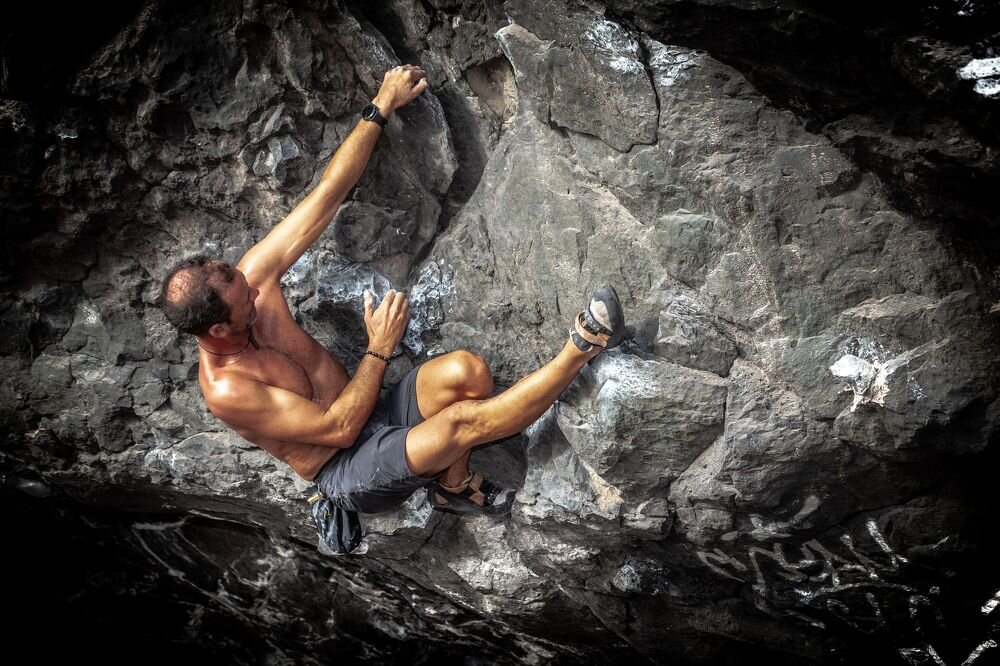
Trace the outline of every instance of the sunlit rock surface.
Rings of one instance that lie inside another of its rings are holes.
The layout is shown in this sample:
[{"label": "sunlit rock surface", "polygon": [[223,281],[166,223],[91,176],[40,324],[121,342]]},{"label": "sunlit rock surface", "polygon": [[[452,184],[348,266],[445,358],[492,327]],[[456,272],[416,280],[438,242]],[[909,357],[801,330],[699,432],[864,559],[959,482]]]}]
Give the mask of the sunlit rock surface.
[{"label": "sunlit rock surface", "polygon": [[[466,659],[466,663],[988,663],[1000,655],[993,537],[1000,401],[1000,248],[996,234],[999,11],[980,2],[918,3],[908,15],[851,3],[730,1],[572,3],[443,1],[254,3],[237,1],[194,5],[154,1],[101,16],[69,7],[51,29],[66,47],[62,57],[38,55],[38,10],[12,20],[0,81],[0,188],[5,232],[0,313],[0,411],[5,437],[0,462],[8,539],[17,548],[15,597],[25,609],[12,635],[38,633],[28,618],[54,607],[84,620],[72,630],[78,646],[111,627],[127,637],[103,656],[124,658],[139,636],[162,643],[163,660],[216,658],[239,663],[421,662]],[[361,292],[407,289],[414,316],[389,380],[439,352],[468,348],[487,359],[502,390],[555,354],[592,287],[610,281],[622,297],[633,334],[621,347],[594,360],[552,408],[522,435],[477,451],[472,466],[519,492],[509,517],[457,517],[432,511],[421,492],[395,512],[365,517],[365,554],[331,560],[318,554],[305,500],[313,489],[284,465],[229,431],[205,409],[197,387],[196,347],[172,331],[155,306],[162,273],[183,256],[206,251],[234,261],[305,195],[390,66],[419,62],[428,72],[432,91],[393,118],[363,178],[324,236],[282,281],[297,320],[351,369],[365,350]]]}]

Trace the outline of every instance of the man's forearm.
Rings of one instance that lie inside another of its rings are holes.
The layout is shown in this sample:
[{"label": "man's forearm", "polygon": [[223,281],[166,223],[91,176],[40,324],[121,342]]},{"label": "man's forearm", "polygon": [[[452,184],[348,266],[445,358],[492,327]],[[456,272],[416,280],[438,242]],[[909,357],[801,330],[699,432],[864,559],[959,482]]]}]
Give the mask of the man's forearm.
[{"label": "man's forearm", "polygon": [[[379,137],[383,130],[378,123],[360,119],[357,124],[335,153],[323,174],[322,179],[335,178],[338,173],[353,187],[360,179],[370,158]],[[390,101],[379,95],[372,101],[378,108],[381,115],[388,119],[396,110]]]},{"label": "man's forearm", "polygon": [[377,123],[361,119],[348,136],[335,152],[323,173],[321,181],[331,184],[341,186],[335,188],[338,192],[342,191],[346,192],[355,186],[360,179],[374,150],[382,129]]},{"label": "man's forearm", "polygon": [[357,438],[371,414],[379,395],[387,366],[385,362],[369,354],[364,354],[354,376],[341,393],[328,409],[329,414],[338,414],[343,425],[339,430],[337,441],[339,448],[349,448]]}]

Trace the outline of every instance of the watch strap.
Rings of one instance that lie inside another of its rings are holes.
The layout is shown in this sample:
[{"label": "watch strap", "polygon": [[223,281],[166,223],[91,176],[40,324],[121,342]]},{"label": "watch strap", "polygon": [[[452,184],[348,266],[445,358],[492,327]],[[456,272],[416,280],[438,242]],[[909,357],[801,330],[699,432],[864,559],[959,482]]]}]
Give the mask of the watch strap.
[{"label": "watch strap", "polygon": [[363,119],[379,124],[384,129],[389,119],[380,114],[380,110],[375,104],[371,103],[363,107],[361,115]]}]

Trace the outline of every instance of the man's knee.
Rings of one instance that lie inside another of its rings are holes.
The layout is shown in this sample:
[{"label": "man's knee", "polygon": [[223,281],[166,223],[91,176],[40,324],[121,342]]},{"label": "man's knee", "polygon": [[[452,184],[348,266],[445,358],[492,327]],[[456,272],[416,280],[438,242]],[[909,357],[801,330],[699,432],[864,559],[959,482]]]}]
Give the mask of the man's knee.
[{"label": "man's knee", "polygon": [[481,357],[469,351],[461,350],[450,353],[449,358],[449,374],[461,397],[467,399],[481,399],[491,397],[493,390],[493,377],[488,365]]}]

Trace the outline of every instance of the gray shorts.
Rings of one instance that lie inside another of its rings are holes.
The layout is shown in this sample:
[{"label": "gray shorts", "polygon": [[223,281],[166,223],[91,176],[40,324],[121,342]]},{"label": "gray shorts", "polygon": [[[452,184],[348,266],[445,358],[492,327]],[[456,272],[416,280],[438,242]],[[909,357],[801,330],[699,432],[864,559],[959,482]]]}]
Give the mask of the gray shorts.
[{"label": "gray shorts", "polygon": [[405,440],[410,428],[424,421],[417,406],[416,387],[417,365],[395,386],[382,390],[372,414],[355,443],[349,448],[341,450],[321,469],[314,480],[320,490],[336,504],[347,510],[362,513],[379,513],[396,507],[416,491],[434,481],[440,474],[430,477],[421,477],[414,474],[405,460]]}]

